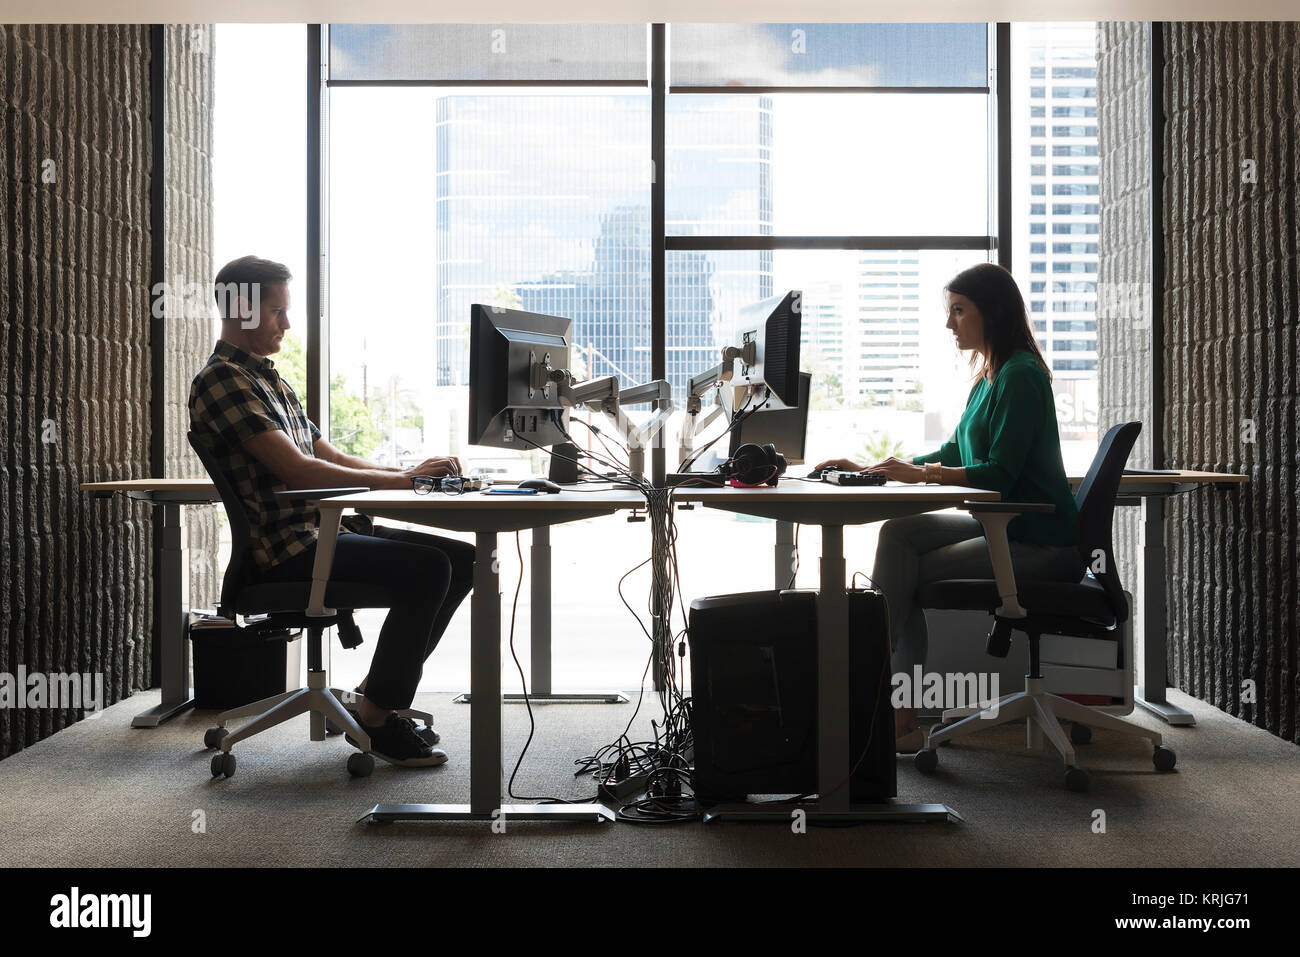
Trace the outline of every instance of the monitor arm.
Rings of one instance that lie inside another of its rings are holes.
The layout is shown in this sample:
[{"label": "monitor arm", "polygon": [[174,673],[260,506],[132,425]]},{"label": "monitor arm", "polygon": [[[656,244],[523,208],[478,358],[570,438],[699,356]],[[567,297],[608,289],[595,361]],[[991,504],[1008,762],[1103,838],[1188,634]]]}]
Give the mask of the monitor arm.
[{"label": "monitor arm", "polygon": [[[651,440],[660,436],[674,409],[671,397],[671,385],[665,380],[653,380],[647,383],[622,390],[612,404],[601,405],[600,411],[611,421],[626,444],[629,455],[629,470],[635,479],[642,480],[645,474],[645,449]],[[621,406],[641,404],[647,402],[654,403],[655,410],[644,424],[638,426],[628,418]]]},{"label": "monitor arm", "polygon": [[[671,385],[663,379],[620,390],[616,376],[602,376],[576,383],[570,370],[553,368],[550,353],[545,353],[539,358],[535,352],[530,356],[529,397],[534,399],[539,391],[546,400],[551,398],[551,385],[555,386],[555,395],[563,406],[584,407],[602,414],[614,425],[629,451],[629,470],[638,481],[644,477],[644,450],[649,441],[661,432],[672,412]],[[644,425],[633,424],[621,407],[646,402],[655,403],[655,411]]]},{"label": "monitor arm", "polygon": [[742,347],[728,346],[721,350],[721,362],[711,369],[689,380],[685,420],[682,428],[679,445],[679,468],[684,469],[691,460],[695,435],[714,421],[725,409],[721,402],[715,399],[715,404],[700,420],[699,415],[702,409],[702,396],[711,389],[720,390],[723,383],[730,381],[734,372],[734,361],[738,358],[751,366],[756,360],[756,345],[752,340]]},{"label": "monitor arm", "polygon": [[611,403],[616,407],[619,400],[618,380],[613,376],[603,376],[581,382],[575,382],[572,373],[567,369],[557,369],[552,366],[550,353],[546,353],[539,359],[534,351],[530,356],[529,383],[529,398],[533,399],[539,391],[545,399],[550,399],[552,383],[556,390],[556,396],[564,406],[585,406],[603,411],[605,406]]}]

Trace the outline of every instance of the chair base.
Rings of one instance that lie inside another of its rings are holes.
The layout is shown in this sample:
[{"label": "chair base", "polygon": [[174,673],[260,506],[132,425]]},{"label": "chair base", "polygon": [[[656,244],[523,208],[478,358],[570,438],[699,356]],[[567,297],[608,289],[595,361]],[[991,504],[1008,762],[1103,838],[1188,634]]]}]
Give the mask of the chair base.
[{"label": "chair base", "polygon": [[934,749],[937,745],[1018,719],[1026,719],[1026,748],[1032,750],[1043,750],[1044,737],[1054,746],[1068,767],[1076,764],[1074,747],[1059,723],[1061,719],[1077,722],[1088,727],[1104,729],[1150,740],[1154,748],[1162,747],[1162,737],[1159,732],[1149,730],[1117,717],[1045,691],[1043,678],[1026,678],[1026,691],[1002,697],[996,704],[982,710],[954,709],[943,712],[944,720],[961,719],[934,732],[927,730],[925,734],[925,749]]},{"label": "chair base", "polygon": [[[305,713],[311,714],[310,738],[315,741],[326,740],[325,721],[330,721],[355,741],[360,751],[369,753],[371,740],[347,708],[364,700],[364,694],[325,686],[326,673],[317,671],[308,673],[308,686],[269,697],[222,713],[218,716],[217,727],[224,728],[228,722],[251,716],[255,717],[237,730],[222,737],[218,750],[228,753],[235,744]],[[429,713],[413,709],[401,709],[399,715],[422,721],[427,726],[431,725],[432,717]]]}]

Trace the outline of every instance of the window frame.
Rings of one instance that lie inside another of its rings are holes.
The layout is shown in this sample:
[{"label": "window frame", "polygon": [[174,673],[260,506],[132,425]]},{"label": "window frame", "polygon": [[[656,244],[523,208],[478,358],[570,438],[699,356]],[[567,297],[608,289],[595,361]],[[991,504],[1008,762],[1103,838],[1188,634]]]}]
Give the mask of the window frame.
[{"label": "window frame", "polygon": [[[671,87],[668,75],[668,23],[649,23],[648,82],[595,80],[547,81],[330,80],[329,73],[329,24],[308,24],[307,263],[307,414],[328,436],[329,329],[328,290],[328,98],[331,88],[354,86],[389,87],[439,86],[650,87],[652,171],[666,170],[666,109],[668,96],[771,93],[816,94],[907,93],[911,94],[956,93],[986,96],[989,103],[989,224],[984,235],[753,235],[668,236],[665,229],[666,177],[654,174],[650,186],[651,273],[650,278],[651,378],[663,378],[666,373],[666,253],[686,251],[702,252],[800,250],[913,250],[982,251],[996,255],[996,261],[1010,271],[1012,246],[1011,117],[1011,31],[1009,22],[988,23],[987,84],[969,87]],[[652,451],[652,477],[661,483],[667,467],[662,433]]]}]

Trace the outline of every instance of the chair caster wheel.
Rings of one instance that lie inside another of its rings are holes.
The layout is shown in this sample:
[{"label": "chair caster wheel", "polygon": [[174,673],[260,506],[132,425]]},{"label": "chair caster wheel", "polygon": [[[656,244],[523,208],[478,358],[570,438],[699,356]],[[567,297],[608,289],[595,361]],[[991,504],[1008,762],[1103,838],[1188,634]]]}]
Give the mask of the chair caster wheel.
[{"label": "chair caster wheel", "polygon": [[937,769],[938,763],[938,755],[936,750],[932,748],[924,748],[915,753],[914,759],[914,764],[917,770],[925,774],[933,773]]},{"label": "chair caster wheel", "polygon": [[223,776],[229,778],[234,775],[236,768],[236,758],[231,752],[222,752],[213,756],[211,763],[211,773],[214,778]]},{"label": "chair caster wheel", "polygon": [[1155,746],[1153,753],[1153,764],[1158,772],[1168,772],[1174,769],[1176,762],[1176,755],[1173,750],[1162,746]]},{"label": "chair caster wheel", "polygon": [[222,740],[230,733],[228,729],[224,727],[214,727],[206,730],[204,737],[204,746],[208,749],[214,749],[219,748]]},{"label": "chair caster wheel", "polygon": [[374,758],[368,753],[357,752],[349,756],[347,763],[347,770],[352,777],[369,777],[373,771],[375,766]]},{"label": "chair caster wheel", "polygon": [[1071,766],[1066,769],[1065,784],[1067,790],[1075,792],[1086,792],[1089,788],[1090,780],[1088,772],[1081,768],[1076,766]]},{"label": "chair caster wheel", "polygon": [[1071,722],[1070,737],[1072,743],[1078,745],[1085,745],[1091,742],[1092,736],[1092,731],[1090,727],[1076,722]]}]

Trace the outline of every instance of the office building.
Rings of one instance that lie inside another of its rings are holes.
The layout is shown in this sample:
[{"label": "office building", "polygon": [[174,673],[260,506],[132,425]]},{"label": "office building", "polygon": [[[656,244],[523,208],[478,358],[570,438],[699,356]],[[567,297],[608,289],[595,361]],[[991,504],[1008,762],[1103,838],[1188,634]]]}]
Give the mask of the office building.
[{"label": "office building", "polygon": [[1098,232],[1100,215],[1096,85],[1096,29],[1091,24],[1027,23],[1018,30],[1013,54],[1018,88],[1026,93],[1014,106],[1027,112],[1013,159],[1020,220],[1028,229],[1017,236],[1014,257],[1029,270],[1019,278],[1040,347],[1051,369],[1058,402],[1059,425],[1064,442],[1096,442]]},{"label": "office building", "polygon": [[[590,375],[614,374],[626,386],[650,380],[650,245],[649,169],[635,146],[649,134],[647,97],[447,96],[437,98],[437,311],[438,385],[463,387],[468,381],[467,317],[471,302],[490,301],[572,319],[573,341],[590,362]],[[740,105],[714,98],[670,98],[667,229],[675,235],[698,235],[725,214],[730,228],[771,230],[770,105],[764,98],[744,98]],[[742,278],[716,276],[714,265],[705,254],[678,253],[669,258],[667,279],[667,378],[676,397],[684,394],[687,379],[716,363],[714,340],[730,309],[771,294],[771,253],[756,256],[758,268]],[[753,162],[720,168],[699,157],[716,138],[744,144]],[[601,143],[599,150],[554,149],[550,143]],[[499,175],[485,175],[484,166],[495,168]],[[489,216],[494,228],[480,227]]]}]

